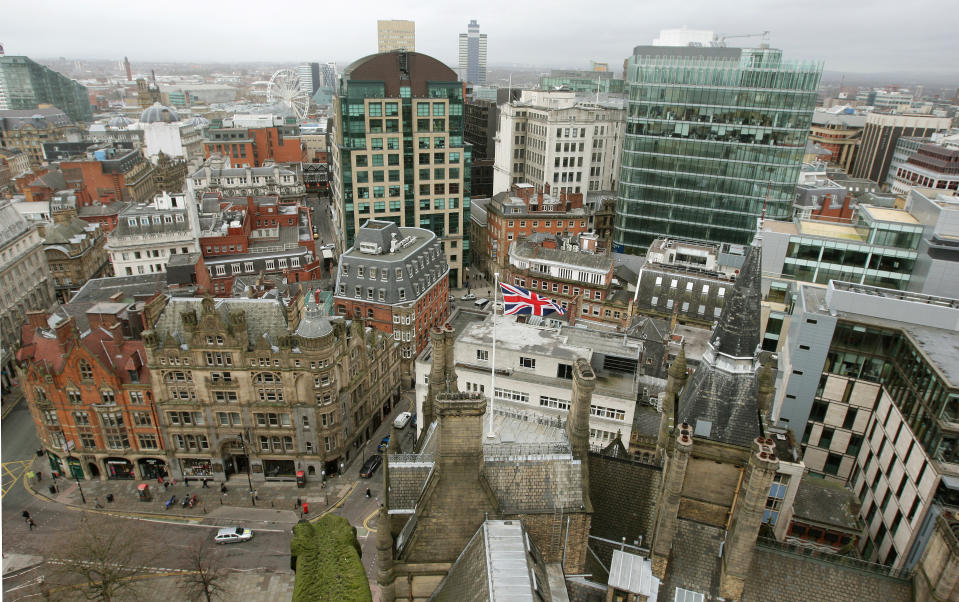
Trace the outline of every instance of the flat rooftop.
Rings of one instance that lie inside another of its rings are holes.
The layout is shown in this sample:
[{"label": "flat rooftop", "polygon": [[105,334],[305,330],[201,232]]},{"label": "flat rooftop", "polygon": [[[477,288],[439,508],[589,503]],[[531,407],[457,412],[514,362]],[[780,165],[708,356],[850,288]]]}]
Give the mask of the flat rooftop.
[{"label": "flat rooftop", "polygon": [[900,209],[888,208],[865,205],[860,205],[859,210],[864,212],[877,221],[891,222],[907,224],[913,224],[918,225],[919,221],[911,214],[907,211]]},{"label": "flat rooftop", "polygon": [[844,224],[816,221],[800,221],[798,224],[799,233],[803,235],[842,239],[863,242],[867,240],[860,231],[853,226]]}]

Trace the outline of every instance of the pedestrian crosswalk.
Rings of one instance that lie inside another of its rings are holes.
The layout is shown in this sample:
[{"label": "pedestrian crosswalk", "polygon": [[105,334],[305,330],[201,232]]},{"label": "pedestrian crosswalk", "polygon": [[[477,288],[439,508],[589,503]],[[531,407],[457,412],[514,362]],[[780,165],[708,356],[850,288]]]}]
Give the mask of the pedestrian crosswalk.
[{"label": "pedestrian crosswalk", "polygon": [[15,460],[2,463],[2,494],[0,497],[4,497],[24,476],[33,461],[32,458],[28,460]]}]

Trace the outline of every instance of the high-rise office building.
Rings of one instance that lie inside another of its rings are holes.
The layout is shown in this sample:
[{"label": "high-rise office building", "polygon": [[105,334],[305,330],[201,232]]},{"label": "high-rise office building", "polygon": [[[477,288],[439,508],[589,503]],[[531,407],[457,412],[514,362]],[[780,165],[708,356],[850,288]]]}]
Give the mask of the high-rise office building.
[{"label": "high-rise office building", "polygon": [[637,46],[628,62],[627,83],[628,110],[613,244],[633,253],[642,252],[655,238],[668,237],[743,244],[750,242],[763,209],[769,218],[787,218],[790,214],[822,70],[821,63],[784,61],[780,50],[767,48],[728,48],[720,46]]},{"label": "high-rise office building", "polygon": [[946,130],[951,126],[951,118],[917,114],[870,113],[867,117],[852,172],[853,176],[881,183],[886,179],[894,157],[897,143],[902,136],[925,138],[935,133]]},{"label": "high-rise office building", "polygon": [[24,56],[0,56],[0,109],[35,109],[41,104],[51,104],[62,110],[75,121],[92,121],[92,111],[87,88],[75,81]]},{"label": "high-rise office building", "polygon": [[[371,55],[352,63],[342,74],[340,89],[334,99],[333,124],[330,133],[332,161],[330,182],[334,212],[341,238],[337,242],[340,252],[353,245],[356,232],[368,220],[390,221],[402,227],[428,228],[443,241],[452,287],[462,287],[465,279],[462,269],[469,264],[469,241],[468,232],[471,185],[472,146],[464,142],[464,111],[463,86],[451,69],[438,60],[423,54],[396,51]],[[415,287],[418,276],[415,271],[404,275],[382,273],[383,278],[413,278]]]},{"label": "high-rise office building", "polygon": [[475,85],[486,85],[487,40],[486,34],[480,34],[480,27],[475,19],[468,24],[468,32],[459,34],[459,70],[461,79]]},{"label": "high-rise office building", "polygon": [[338,76],[335,62],[330,61],[321,66],[322,81],[320,85],[331,90],[336,90],[338,86]]},{"label": "high-rise office building", "polygon": [[415,52],[415,22],[410,20],[377,20],[378,36],[378,53],[388,52],[396,50],[411,52]]},{"label": "high-rise office building", "polygon": [[304,63],[296,67],[296,72],[300,82],[300,89],[308,95],[312,97],[321,85],[320,76],[320,67],[319,63],[313,62],[311,63]]}]

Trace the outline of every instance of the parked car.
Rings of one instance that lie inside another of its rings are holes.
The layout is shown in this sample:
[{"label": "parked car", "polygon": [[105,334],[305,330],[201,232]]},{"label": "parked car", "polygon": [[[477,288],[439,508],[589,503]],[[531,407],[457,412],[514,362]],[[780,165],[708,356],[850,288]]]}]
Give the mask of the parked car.
[{"label": "parked car", "polygon": [[378,447],[378,451],[383,452],[388,448],[390,441],[390,436],[388,435],[383,437],[380,442]]},{"label": "parked car", "polygon": [[411,412],[401,412],[394,421],[394,428],[401,429],[405,428],[410,421],[412,416]]},{"label": "parked car", "polygon": [[474,304],[477,308],[481,309],[485,308],[488,303],[489,303],[489,299],[485,298],[480,298],[475,301]]},{"label": "parked car", "polygon": [[381,463],[381,455],[371,455],[366,461],[361,468],[359,474],[361,478],[371,478],[374,474]]},{"label": "parked car", "polygon": [[231,527],[229,528],[223,528],[219,529],[215,537],[215,543],[219,544],[236,543],[252,540],[253,536],[253,530],[240,527]]},{"label": "parked car", "polygon": [[469,292],[461,296],[462,301],[463,300],[472,300],[476,299],[476,295],[470,292]]}]

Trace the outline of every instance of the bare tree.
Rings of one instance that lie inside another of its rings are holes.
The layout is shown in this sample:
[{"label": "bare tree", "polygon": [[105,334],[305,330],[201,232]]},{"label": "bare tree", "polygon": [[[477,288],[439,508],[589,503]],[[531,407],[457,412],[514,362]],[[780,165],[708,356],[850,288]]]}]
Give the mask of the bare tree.
[{"label": "bare tree", "polygon": [[189,551],[189,564],[190,572],[182,577],[181,581],[191,599],[202,600],[209,602],[224,596],[227,592],[223,584],[225,574],[218,564],[218,554],[208,538],[200,539]]},{"label": "bare tree", "polygon": [[135,578],[145,574],[147,570],[142,563],[145,538],[139,525],[130,521],[115,519],[94,519],[83,516],[78,529],[64,541],[59,558],[54,561],[59,567],[58,573],[65,578],[63,584],[75,586],[78,577],[82,582],[79,587],[87,598],[110,602],[126,591],[134,588]]}]

